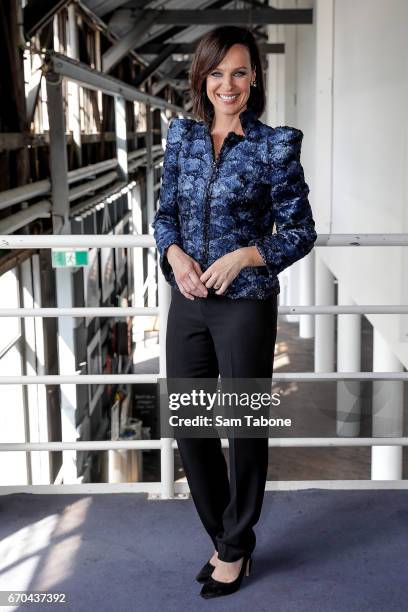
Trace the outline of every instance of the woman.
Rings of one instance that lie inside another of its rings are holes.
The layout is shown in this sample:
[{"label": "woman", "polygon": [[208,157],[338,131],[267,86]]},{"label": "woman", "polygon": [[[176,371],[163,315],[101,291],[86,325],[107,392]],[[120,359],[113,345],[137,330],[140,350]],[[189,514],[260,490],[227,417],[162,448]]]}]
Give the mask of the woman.
[{"label": "woman", "polygon": [[[159,207],[152,225],[158,249],[160,266],[173,291],[167,325],[166,349],[168,378],[222,378],[272,377],[277,324],[277,296],[280,291],[278,273],[310,252],[317,236],[300,158],[302,131],[288,126],[269,127],[258,119],[265,107],[264,83],[259,52],[251,31],[233,26],[223,26],[205,34],[199,42],[192,62],[190,80],[194,115],[202,120],[173,119],[168,130]],[[260,517],[268,465],[268,438],[229,438],[230,481],[219,437],[178,438],[178,446],[193,500],[200,518],[214,545],[215,552],[196,577],[204,584],[200,594],[207,598],[232,593],[239,588],[244,572],[248,575],[256,539],[253,529]],[[278,231],[271,233],[275,222]]]}]

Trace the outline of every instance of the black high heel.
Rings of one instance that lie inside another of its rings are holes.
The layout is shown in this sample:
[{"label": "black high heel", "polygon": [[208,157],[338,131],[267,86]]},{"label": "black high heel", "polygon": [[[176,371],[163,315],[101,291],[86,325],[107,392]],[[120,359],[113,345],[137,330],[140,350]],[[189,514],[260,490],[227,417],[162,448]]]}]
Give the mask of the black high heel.
[{"label": "black high heel", "polygon": [[196,580],[200,583],[202,583],[206,581],[211,575],[215,568],[216,567],[209,562],[211,561],[208,561],[201,569],[198,574],[197,573]]},{"label": "black high heel", "polygon": [[244,574],[245,573],[248,577],[252,568],[252,559],[251,555],[246,555],[243,559],[242,565],[239,573],[236,579],[232,582],[223,582],[215,580],[211,575],[203,586],[200,595],[205,598],[212,598],[233,593],[239,589],[241,585]]}]

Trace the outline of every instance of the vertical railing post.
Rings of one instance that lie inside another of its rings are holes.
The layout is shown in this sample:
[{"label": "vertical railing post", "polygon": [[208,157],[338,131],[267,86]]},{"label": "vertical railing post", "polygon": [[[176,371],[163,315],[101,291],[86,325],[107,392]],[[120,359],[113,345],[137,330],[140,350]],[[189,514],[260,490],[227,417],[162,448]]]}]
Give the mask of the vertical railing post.
[{"label": "vertical railing post", "polygon": [[[160,379],[166,378],[167,374],[166,347],[166,339],[168,312],[170,303],[171,295],[170,287],[166,281],[160,268],[158,269],[158,296],[159,318],[159,361],[160,365],[159,376]],[[173,438],[161,438],[162,443],[161,456],[161,498],[165,499],[174,497],[174,451],[172,446]]]},{"label": "vertical railing post", "polygon": [[[69,208],[68,173],[62,81],[61,77],[53,73],[47,73],[47,95],[50,144],[50,169],[52,188],[52,209],[54,234],[70,234]],[[74,329],[74,319],[69,317],[60,317],[58,321],[58,371],[60,375],[69,374],[75,374],[76,369],[75,356]],[[64,385],[60,387],[61,426],[62,430],[62,441],[75,441],[77,437],[75,413],[76,409],[76,385]],[[59,268],[55,270],[56,276],[57,307],[73,307],[73,294],[72,273],[70,268]],[[63,467],[62,471],[64,484],[75,483],[77,479],[76,456],[76,451],[63,451]]]},{"label": "vertical railing post", "polygon": [[[337,372],[352,372],[361,370],[361,316],[357,314],[345,314],[337,316]],[[336,387],[337,422],[337,436],[360,436],[361,418],[361,381],[346,381],[338,380]],[[343,305],[353,305],[354,303],[343,280],[338,282],[338,302]]]},{"label": "vertical railing post", "polygon": [[121,179],[127,181],[128,179],[128,170],[127,147],[127,135],[126,112],[126,102],[124,98],[120,96],[115,96],[114,100],[115,118],[116,148],[116,152],[118,163],[118,168]]},{"label": "vertical railing post", "polygon": [[[154,170],[152,149],[153,145],[153,133],[152,110],[150,104],[146,104],[146,179],[146,202],[147,226],[149,227],[153,220],[155,212],[154,187]],[[147,254],[147,271],[149,280],[155,278],[156,260],[155,249],[149,248]],[[154,306],[156,302],[156,288],[154,283],[150,281],[148,288],[148,295],[147,306]]]},{"label": "vertical railing post", "polygon": [[[315,315],[315,336],[314,359],[314,372],[334,372],[335,362],[335,315],[321,314]],[[335,293],[334,276],[318,251],[315,256],[315,305],[331,305],[335,303]]]},{"label": "vertical railing post", "polygon": [[[373,381],[372,390],[373,394],[372,401],[372,437],[402,437],[404,430],[404,382],[395,380],[383,380],[381,381]],[[403,480],[403,447],[394,445],[372,445],[371,450],[371,480]],[[393,372],[402,372],[404,367],[390,346],[378,329],[374,327],[373,340],[373,364],[372,371]]]},{"label": "vertical railing post", "polygon": [[[69,126],[72,130],[73,144],[79,167],[82,166],[81,122],[80,112],[80,88],[78,84],[72,81],[68,81],[67,84],[69,121]],[[68,4],[68,30],[67,55],[73,59],[79,60],[78,29],[76,15],[76,3]]]}]

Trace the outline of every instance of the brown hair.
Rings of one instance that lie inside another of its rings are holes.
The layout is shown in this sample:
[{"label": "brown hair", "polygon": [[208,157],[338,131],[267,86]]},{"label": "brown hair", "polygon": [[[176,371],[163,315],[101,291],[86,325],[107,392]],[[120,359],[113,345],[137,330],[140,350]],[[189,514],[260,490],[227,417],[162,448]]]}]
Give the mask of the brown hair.
[{"label": "brown hair", "polygon": [[189,78],[192,103],[192,112],[198,118],[210,123],[214,115],[214,108],[206,93],[206,79],[208,75],[222,60],[230,48],[235,44],[242,44],[248,48],[250,56],[251,68],[256,70],[256,87],[251,87],[247,107],[254,110],[258,118],[263,113],[265,106],[265,90],[260,53],[254,36],[248,29],[235,26],[222,26],[208,32],[202,36],[197,45],[191,66]]}]

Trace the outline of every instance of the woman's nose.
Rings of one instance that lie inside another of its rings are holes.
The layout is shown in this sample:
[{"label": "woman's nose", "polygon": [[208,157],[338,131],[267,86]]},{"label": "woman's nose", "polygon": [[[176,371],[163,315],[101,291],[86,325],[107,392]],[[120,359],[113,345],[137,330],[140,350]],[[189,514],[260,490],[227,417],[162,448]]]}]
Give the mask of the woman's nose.
[{"label": "woman's nose", "polygon": [[232,86],[233,81],[232,77],[225,77],[223,81],[223,87],[228,91]]}]

